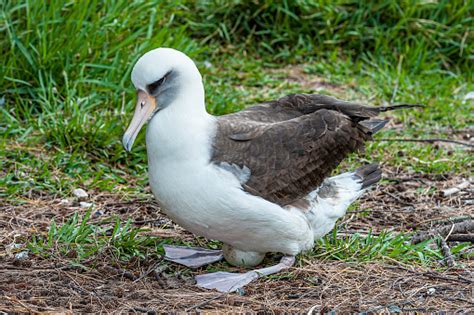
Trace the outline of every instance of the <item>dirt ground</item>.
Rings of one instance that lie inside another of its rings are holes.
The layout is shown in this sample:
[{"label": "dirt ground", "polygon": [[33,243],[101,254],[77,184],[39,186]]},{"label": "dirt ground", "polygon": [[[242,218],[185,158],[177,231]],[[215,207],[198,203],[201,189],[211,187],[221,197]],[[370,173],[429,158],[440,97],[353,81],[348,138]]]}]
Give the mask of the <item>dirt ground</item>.
[{"label": "dirt ground", "polygon": [[[32,255],[23,260],[15,259],[11,244],[22,244],[32,234],[46,231],[52,219],[60,222],[77,211],[86,212],[82,207],[66,204],[51,196],[34,196],[23,205],[13,205],[3,201],[0,205],[0,312],[12,313],[63,312],[102,312],[106,313],[125,312],[147,313],[180,312],[224,312],[297,313],[356,312],[376,313],[385,312],[429,312],[442,311],[468,313],[474,312],[474,261],[467,259],[456,261],[456,267],[446,269],[441,261],[437,270],[408,266],[398,262],[347,263],[338,261],[303,258],[283,277],[265,278],[248,285],[242,293],[224,294],[195,287],[192,276],[206,271],[202,270],[190,271],[184,267],[169,264],[160,259],[134,260],[120,266],[99,260],[84,263],[86,269],[73,267],[64,259],[45,259]],[[442,175],[426,175],[402,173],[396,169],[384,168],[385,183],[365,195],[356,210],[351,210],[340,224],[339,234],[366,233],[371,229],[375,234],[383,230],[404,231],[425,230],[461,219],[470,221],[474,212],[472,183],[457,194],[445,198],[441,191],[473,179]],[[101,217],[118,216],[125,220],[131,218],[136,225],[149,228],[152,235],[192,240],[194,236],[170,222],[151,199],[121,201],[120,196],[90,192],[96,208],[103,213]]]}]

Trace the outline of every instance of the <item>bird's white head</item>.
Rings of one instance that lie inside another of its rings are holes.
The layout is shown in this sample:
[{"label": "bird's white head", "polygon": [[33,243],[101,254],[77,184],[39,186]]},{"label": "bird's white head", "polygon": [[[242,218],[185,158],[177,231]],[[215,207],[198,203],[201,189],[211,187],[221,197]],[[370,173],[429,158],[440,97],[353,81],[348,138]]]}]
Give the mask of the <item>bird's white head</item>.
[{"label": "bird's white head", "polygon": [[138,60],[133,69],[131,75],[131,79],[137,91],[137,101],[134,116],[122,139],[123,146],[127,151],[131,150],[134,141],[140,130],[146,122],[150,120],[157,112],[170,106],[181,96],[185,95],[204,99],[204,91],[202,83],[202,78],[196,66],[192,60],[182,52],[169,48],[157,48],[146,53]]}]

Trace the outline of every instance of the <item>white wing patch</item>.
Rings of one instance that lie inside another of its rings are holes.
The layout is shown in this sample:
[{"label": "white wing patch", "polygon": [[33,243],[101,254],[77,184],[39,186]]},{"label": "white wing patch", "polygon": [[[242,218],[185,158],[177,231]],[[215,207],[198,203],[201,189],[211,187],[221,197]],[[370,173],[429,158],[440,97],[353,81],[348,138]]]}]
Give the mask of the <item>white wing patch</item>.
[{"label": "white wing patch", "polygon": [[235,164],[231,164],[227,162],[221,162],[217,164],[220,168],[221,168],[231,173],[239,180],[240,184],[242,184],[246,183],[249,179],[251,175],[251,171],[247,166],[239,167],[239,166]]}]

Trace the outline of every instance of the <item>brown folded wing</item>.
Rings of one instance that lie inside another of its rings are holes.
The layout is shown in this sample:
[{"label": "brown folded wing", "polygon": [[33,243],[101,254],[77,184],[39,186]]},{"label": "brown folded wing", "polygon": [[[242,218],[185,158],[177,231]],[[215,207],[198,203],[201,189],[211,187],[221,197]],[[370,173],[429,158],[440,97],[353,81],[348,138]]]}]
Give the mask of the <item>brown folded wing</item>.
[{"label": "brown folded wing", "polygon": [[236,113],[218,117],[218,128],[214,144],[212,161],[218,165],[232,166],[235,170],[250,170],[242,184],[245,190],[282,206],[290,204],[300,199],[319,186],[337,165],[350,153],[362,148],[365,141],[371,138],[372,129],[358,122],[375,116],[380,112],[380,108],[363,106],[358,104],[341,101],[328,96],[295,94],[275,101],[255,106]]}]

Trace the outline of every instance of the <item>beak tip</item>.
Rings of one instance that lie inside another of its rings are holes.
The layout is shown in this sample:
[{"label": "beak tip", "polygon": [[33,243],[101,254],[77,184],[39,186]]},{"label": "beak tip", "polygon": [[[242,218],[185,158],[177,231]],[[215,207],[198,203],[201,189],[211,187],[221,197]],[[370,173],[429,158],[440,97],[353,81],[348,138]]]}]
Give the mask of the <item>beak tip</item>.
[{"label": "beak tip", "polygon": [[133,143],[134,142],[130,141],[129,137],[125,136],[124,136],[122,140],[122,144],[124,149],[128,152],[130,152],[132,148]]}]

